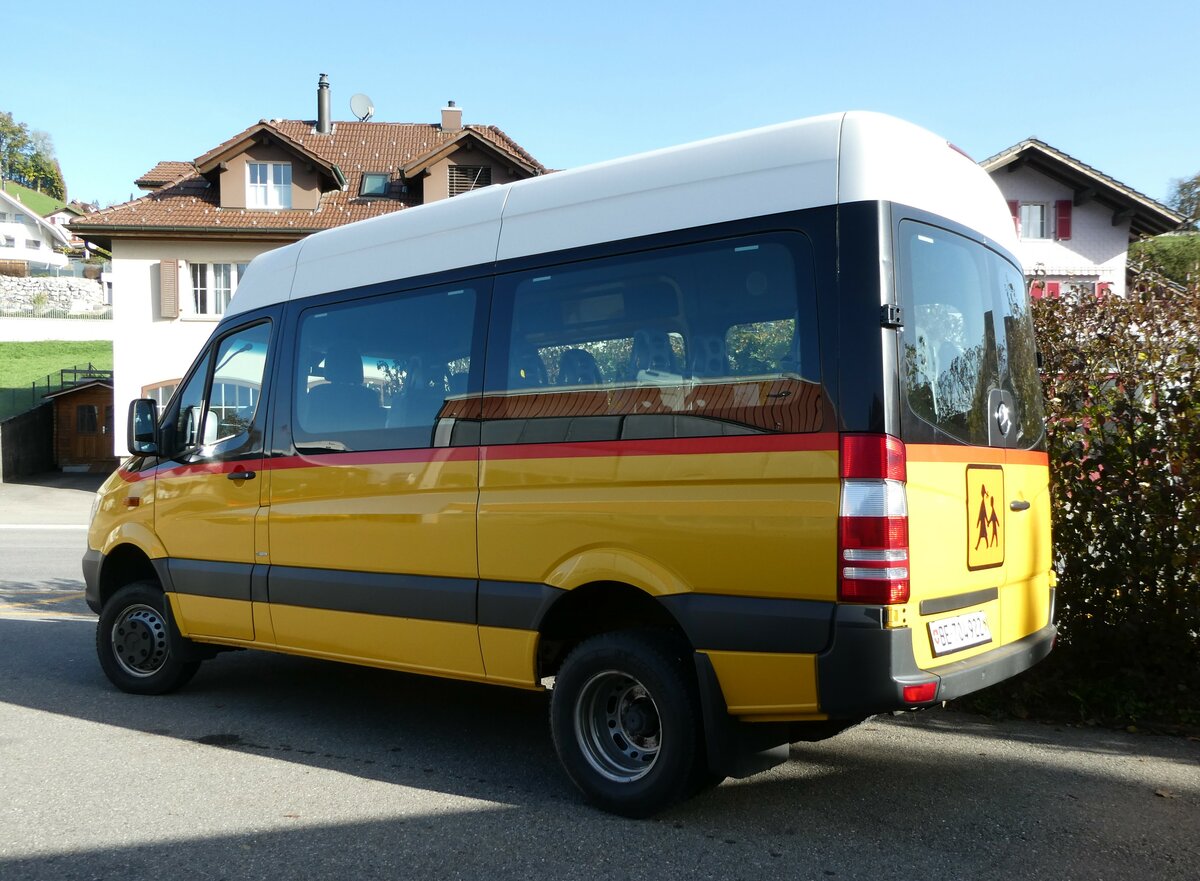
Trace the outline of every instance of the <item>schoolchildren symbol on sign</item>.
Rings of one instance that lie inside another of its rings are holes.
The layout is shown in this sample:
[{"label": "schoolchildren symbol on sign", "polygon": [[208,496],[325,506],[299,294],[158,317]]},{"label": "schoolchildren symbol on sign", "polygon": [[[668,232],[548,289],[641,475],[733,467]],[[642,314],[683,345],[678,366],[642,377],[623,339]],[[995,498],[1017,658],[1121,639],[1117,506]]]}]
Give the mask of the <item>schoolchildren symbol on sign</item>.
[{"label": "schoolchildren symbol on sign", "polygon": [[998,527],[999,523],[995,508],[995,497],[988,492],[986,485],[981,485],[981,501],[977,520],[978,530],[978,539],[975,545],[975,550],[979,549],[981,541],[987,547],[994,547],[998,541]]},{"label": "schoolchildren symbol on sign", "polygon": [[1002,565],[1004,556],[1003,485],[1003,469],[999,466],[972,465],[967,467],[968,569],[979,569]]}]

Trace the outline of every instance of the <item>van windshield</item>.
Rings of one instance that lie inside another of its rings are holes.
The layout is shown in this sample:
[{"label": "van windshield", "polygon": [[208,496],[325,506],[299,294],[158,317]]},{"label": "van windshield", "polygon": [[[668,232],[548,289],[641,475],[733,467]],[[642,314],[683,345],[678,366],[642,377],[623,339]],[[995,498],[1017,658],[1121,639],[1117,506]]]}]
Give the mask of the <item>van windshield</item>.
[{"label": "van windshield", "polygon": [[[927,224],[906,220],[899,225],[899,282],[904,318],[900,371],[911,426],[912,418],[966,444],[1038,448],[1045,442],[1033,326],[1020,271],[1003,257],[976,241]],[[1007,431],[999,430],[998,411],[1002,404],[1009,423]]]}]

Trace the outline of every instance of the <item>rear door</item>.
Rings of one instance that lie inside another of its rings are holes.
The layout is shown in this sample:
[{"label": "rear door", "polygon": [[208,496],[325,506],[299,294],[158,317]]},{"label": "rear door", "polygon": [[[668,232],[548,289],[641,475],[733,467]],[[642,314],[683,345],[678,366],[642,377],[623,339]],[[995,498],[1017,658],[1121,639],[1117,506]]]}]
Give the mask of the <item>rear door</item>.
[{"label": "rear door", "polygon": [[897,269],[904,320],[900,351],[903,438],[907,444],[911,595],[907,614],[918,664],[924,668],[965,659],[1023,637],[1047,624],[1049,558],[1047,476],[1039,382],[1036,374],[1033,334],[1020,271],[1002,255],[965,235],[915,220],[902,220],[897,229]]}]

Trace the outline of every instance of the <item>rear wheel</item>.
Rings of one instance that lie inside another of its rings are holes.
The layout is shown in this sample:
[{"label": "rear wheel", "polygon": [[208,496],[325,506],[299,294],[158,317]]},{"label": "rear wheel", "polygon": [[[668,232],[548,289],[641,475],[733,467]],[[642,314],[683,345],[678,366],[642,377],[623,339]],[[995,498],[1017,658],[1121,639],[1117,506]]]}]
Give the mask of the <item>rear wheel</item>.
[{"label": "rear wheel", "polygon": [[120,589],[110,598],[101,611],[96,636],[97,652],[102,669],[113,684],[125,691],[138,694],[163,694],[179,688],[192,678],[199,666],[199,661],[185,661],[180,659],[183,640],[171,618],[169,605],[163,592],[154,582],[135,582]]},{"label": "rear wheel", "polygon": [[703,756],[697,691],[684,653],[668,639],[636,632],[620,632],[593,637],[578,645],[565,660],[556,678],[551,705],[551,730],[558,755],[569,777],[590,800],[605,810],[631,817],[645,817],[693,793]]}]

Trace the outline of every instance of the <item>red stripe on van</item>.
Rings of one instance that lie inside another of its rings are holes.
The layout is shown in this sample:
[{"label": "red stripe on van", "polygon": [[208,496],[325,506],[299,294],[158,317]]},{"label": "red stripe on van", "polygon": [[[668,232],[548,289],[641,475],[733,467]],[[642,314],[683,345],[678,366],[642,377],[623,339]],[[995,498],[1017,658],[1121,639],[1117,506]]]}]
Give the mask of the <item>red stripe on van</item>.
[{"label": "red stripe on van", "polygon": [[775,452],[836,452],[838,441],[837,433],[814,433],[810,434],[785,434],[632,440],[489,446],[480,447],[483,461],[527,459],[573,458]]},{"label": "red stripe on van", "polygon": [[723,437],[676,438],[592,442],[500,445],[312,454],[304,454],[260,460],[174,465],[136,476],[122,472],[122,478],[131,481],[148,477],[153,473],[162,478],[186,477],[201,474],[223,474],[241,470],[280,470],[317,467],[354,466],[484,460],[499,461],[570,458],[723,454],[777,452],[837,452],[837,433],[823,432],[808,434],[747,435]]},{"label": "red stripe on van", "polygon": [[364,466],[386,464],[424,463],[454,461],[475,461],[478,457],[478,447],[442,447],[438,448],[419,448],[399,450],[369,451],[336,453],[304,454],[268,459],[263,466],[271,470],[278,470],[313,467],[348,466]]}]

